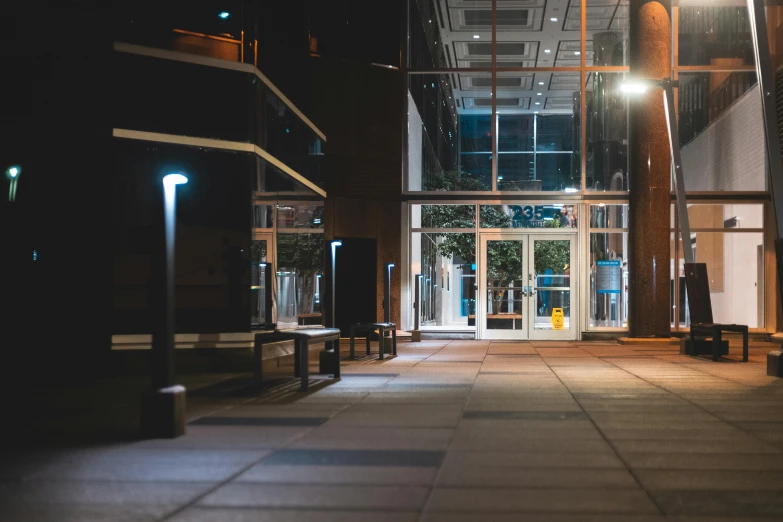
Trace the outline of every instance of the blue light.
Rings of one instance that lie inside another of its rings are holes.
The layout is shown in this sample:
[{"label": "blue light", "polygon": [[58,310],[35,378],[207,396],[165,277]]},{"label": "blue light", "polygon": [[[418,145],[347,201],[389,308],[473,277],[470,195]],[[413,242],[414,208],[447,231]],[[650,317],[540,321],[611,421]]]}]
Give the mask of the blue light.
[{"label": "blue light", "polygon": [[219,18],[226,20],[225,19],[229,18],[230,14],[231,13],[226,12],[222,12],[218,14]]},{"label": "blue light", "polygon": [[291,132],[289,131],[291,130],[287,128],[285,131],[287,133]]},{"label": "blue light", "polygon": [[37,261],[37,256],[38,258],[37,252],[38,251],[34,249],[33,252],[33,261]]}]

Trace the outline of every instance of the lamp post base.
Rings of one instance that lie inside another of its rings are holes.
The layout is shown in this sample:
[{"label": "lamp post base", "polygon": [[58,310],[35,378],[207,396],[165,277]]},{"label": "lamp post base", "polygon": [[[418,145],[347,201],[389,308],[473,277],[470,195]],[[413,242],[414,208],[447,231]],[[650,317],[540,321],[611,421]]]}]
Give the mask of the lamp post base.
[{"label": "lamp post base", "polygon": [[148,391],[142,396],[141,421],[141,434],[143,438],[175,438],[185,434],[186,389],[180,385],[175,385],[171,387]]},{"label": "lamp post base", "polygon": [[778,351],[769,352],[767,355],[767,376],[783,377],[783,351],[777,350]]}]

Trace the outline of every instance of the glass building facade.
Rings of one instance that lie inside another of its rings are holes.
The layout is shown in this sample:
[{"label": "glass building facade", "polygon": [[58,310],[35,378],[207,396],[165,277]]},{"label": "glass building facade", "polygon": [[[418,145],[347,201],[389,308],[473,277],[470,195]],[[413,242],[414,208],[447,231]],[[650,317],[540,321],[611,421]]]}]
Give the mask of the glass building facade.
[{"label": "glass building facade", "polygon": [[[630,74],[630,5],[628,0],[563,0],[533,1],[408,0],[405,58],[407,116],[403,192],[408,208],[407,266],[402,315],[406,329],[419,324],[422,331],[452,331],[483,338],[541,339],[578,338],[590,331],[623,331],[628,329],[628,196],[634,182],[629,175],[629,98],[619,87]],[[671,8],[671,77],[680,82],[675,97],[695,259],[708,265],[714,320],[741,323],[763,331],[768,325],[766,282],[770,265],[765,143],[746,3],[684,0]],[[676,208],[671,204],[671,324],[674,332],[689,326]],[[554,329],[553,309],[561,309],[567,320],[565,329]]]}]

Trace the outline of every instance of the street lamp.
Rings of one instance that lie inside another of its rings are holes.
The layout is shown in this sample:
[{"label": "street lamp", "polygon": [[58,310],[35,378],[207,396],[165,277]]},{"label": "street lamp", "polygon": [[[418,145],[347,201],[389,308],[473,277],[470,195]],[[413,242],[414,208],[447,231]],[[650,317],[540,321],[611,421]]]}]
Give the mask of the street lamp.
[{"label": "street lamp", "polygon": [[[690,231],[684,182],[679,138],[674,101],[673,88],[679,86],[679,82],[668,77],[660,80],[650,79],[629,79],[620,84],[620,90],[626,94],[635,95],[645,94],[650,90],[657,88],[662,89],[664,110],[666,117],[669,144],[671,159],[674,169],[676,202],[680,224],[681,236],[685,263],[695,263],[695,257],[690,238]],[[689,303],[691,296],[688,292]]]},{"label": "street lamp", "polygon": [[335,265],[336,248],[342,245],[342,241],[338,240],[331,241],[331,313],[331,327],[336,329],[335,298],[335,287],[336,278]]},{"label": "street lamp", "polygon": [[384,280],[384,322],[390,322],[390,287],[391,269],[395,266],[394,263],[387,263],[386,268],[386,272]]},{"label": "street lamp", "polygon": [[6,170],[6,175],[8,178],[10,183],[9,190],[9,202],[14,202],[16,197],[17,183],[18,179],[22,172],[21,167],[17,166],[12,166]]},{"label": "street lamp", "polygon": [[185,433],[185,388],[180,385],[174,385],[174,313],[175,265],[176,187],[188,182],[188,178],[179,172],[165,175],[162,181],[164,198],[165,265],[163,285],[163,316],[159,325],[155,328],[153,336],[152,379],[152,390],[144,396],[142,412],[142,430],[144,435],[156,438],[175,438]]}]

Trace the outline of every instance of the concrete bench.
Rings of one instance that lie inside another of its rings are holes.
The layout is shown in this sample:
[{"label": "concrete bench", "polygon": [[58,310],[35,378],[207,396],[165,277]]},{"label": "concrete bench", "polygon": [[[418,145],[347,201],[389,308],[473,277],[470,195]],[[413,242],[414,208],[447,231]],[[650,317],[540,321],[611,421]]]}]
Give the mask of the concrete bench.
[{"label": "concrete bench", "polygon": [[370,341],[372,332],[378,329],[379,343],[379,360],[384,360],[384,355],[385,335],[386,331],[391,331],[392,347],[392,354],[397,356],[396,343],[396,323],[388,322],[383,322],[379,323],[361,323],[350,325],[350,358],[355,361],[355,335],[358,330],[367,330],[366,341],[366,354],[370,356]]},{"label": "concrete bench", "polygon": [[294,340],[295,346],[294,358],[295,362],[295,376],[301,377],[301,391],[307,391],[309,380],[309,345],[332,342],[334,375],[336,379],[340,377],[339,348],[340,330],[335,328],[314,328],[285,331],[276,331],[268,333],[256,333],[254,341],[254,378],[259,385],[262,379],[262,353],[264,344]]}]

